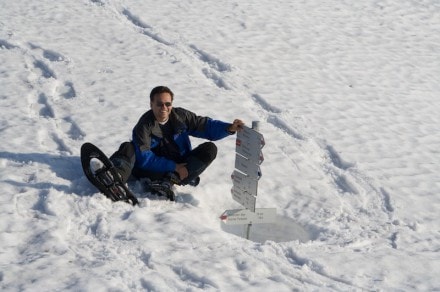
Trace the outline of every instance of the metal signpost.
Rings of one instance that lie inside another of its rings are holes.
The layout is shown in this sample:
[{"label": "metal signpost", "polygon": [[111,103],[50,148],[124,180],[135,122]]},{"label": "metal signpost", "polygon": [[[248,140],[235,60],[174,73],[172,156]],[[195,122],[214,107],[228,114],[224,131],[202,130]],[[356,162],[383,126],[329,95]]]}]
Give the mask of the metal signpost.
[{"label": "metal signpost", "polygon": [[235,169],[231,176],[233,183],[231,191],[233,199],[243,205],[246,209],[227,210],[222,214],[220,218],[226,224],[247,224],[246,238],[249,239],[250,229],[252,224],[265,223],[270,223],[275,221],[276,215],[276,208],[256,208],[256,200],[258,185],[258,181],[262,175],[260,166],[264,160],[262,149],[265,144],[263,135],[259,131],[259,122],[254,121],[251,128],[244,126],[242,131],[237,132],[236,147]]}]

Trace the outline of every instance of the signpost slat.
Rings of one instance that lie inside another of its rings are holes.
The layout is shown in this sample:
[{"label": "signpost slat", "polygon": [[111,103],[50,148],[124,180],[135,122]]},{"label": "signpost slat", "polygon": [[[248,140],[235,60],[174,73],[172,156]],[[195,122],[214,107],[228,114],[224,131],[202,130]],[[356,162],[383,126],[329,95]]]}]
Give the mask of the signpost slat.
[{"label": "signpost slat", "polygon": [[245,191],[255,196],[257,195],[258,181],[257,179],[249,179],[249,176],[239,171],[235,170],[234,171],[231,176],[231,177],[233,181],[233,185],[244,191]]},{"label": "signpost slat", "polygon": [[238,202],[246,208],[254,212],[256,204],[256,196],[254,196],[243,190],[242,190],[235,186],[233,186],[231,190],[232,196],[234,200]]},{"label": "signpost slat", "polygon": [[259,165],[254,163],[254,162],[238,154],[236,154],[235,164],[235,168],[241,172],[246,174],[248,178],[257,179],[259,179],[262,175],[261,170]]},{"label": "signpost slat", "polygon": [[223,213],[221,217],[222,221],[229,225],[248,224],[259,224],[263,223],[274,222],[276,217],[276,208],[257,208],[254,213],[247,209],[241,209],[227,210]]}]

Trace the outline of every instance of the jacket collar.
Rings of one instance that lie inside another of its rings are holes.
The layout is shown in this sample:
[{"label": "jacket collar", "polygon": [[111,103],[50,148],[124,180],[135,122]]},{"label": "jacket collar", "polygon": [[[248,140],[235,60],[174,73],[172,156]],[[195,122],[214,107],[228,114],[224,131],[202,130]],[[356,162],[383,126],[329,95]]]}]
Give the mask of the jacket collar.
[{"label": "jacket collar", "polygon": [[[171,123],[171,126],[174,134],[179,134],[184,131],[186,127],[184,122],[182,119],[176,112],[173,107],[170,113],[169,119],[167,123]],[[151,118],[150,122],[154,123],[152,126],[151,130],[151,134],[157,137],[162,138],[162,131],[160,127],[160,123],[156,120],[154,116],[151,111],[151,115],[150,118]]]}]

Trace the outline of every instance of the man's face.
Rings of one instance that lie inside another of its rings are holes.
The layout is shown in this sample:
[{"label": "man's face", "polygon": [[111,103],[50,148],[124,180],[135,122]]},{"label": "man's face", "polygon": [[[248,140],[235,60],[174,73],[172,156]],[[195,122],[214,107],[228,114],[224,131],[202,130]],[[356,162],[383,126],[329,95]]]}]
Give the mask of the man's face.
[{"label": "man's face", "polygon": [[166,93],[163,93],[157,94],[153,96],[153,100],[154,101],[150,102],[150,106],[153,112],[155,117],[158,122],[164,122],[168,120],[172,107],[172,98],[170,94],[165,92]]}]

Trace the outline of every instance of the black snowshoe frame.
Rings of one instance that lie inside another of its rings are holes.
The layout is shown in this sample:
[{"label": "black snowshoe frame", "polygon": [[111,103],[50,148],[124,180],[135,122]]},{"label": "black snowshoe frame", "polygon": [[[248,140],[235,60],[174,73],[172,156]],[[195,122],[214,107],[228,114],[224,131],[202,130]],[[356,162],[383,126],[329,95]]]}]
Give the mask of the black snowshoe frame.
[{"label": "black snowshoe frame", "polygon": [[[81,160],[83,171],[88,179],[100,192],[113,201],[124,201],[133,205],[137,205],[139,203],[136,197],[121,180],[117,171],[113,164],[103,152],[96,146],[90,143],[84,143],[81,148]],[[92,159],[98,159],[103,165],[102,167],[93,171],[91,163]]]}]

